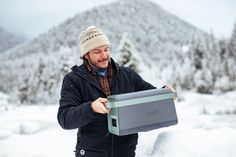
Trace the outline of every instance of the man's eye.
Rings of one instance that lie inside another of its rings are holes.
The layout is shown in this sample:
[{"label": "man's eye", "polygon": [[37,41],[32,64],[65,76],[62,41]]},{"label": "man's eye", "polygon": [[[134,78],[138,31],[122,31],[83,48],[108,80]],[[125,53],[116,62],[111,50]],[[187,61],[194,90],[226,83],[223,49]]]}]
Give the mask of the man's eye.
[{"label": "man's eye", "polygon": [[98,51],[93,51],[93,53],[98,54],[100,52]]}]

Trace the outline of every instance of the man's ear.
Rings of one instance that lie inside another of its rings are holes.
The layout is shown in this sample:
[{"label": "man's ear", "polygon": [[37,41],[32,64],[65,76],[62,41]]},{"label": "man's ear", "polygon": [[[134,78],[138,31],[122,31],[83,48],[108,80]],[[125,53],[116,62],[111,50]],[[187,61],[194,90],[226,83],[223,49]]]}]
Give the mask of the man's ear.
[{"label": "man's ear", "polygon": [[88,60],[89,59],[88,52],[87,55],[86,53],[84,57]]}]

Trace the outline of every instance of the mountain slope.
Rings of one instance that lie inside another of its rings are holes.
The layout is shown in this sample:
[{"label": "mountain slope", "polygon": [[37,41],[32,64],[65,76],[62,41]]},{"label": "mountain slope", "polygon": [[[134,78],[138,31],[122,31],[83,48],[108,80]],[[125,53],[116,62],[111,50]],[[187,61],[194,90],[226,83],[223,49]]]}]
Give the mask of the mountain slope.
[{"label": "mountain slope", "polygon": [[25,41],[24,40],[22,37],[16,36],[8,32],[2,28],[0,26],[0,53],[1,53],[7,50],[12,48],[21,43]]},{"label": "mountain slope", "polygon": [[81,31],[90,25],[95,25],[102,28],[111,41],[113,48],[116,48],[124,32],[127,32],[132,41],[136,43],[138,49],[145,49],[146,53],[151,53],[164,43],[181,44],[188,42],[192,37],[194,35],[203,33],[197,29],[173,15],[165,11],[156,4],[146,0],[141,1],[135,0],[131,0],[125,1],[121,0],[107,5],[97,7],[93,9],[77,15],[73,18],[69,19],[57,27],[53,28],[48,32],[41,35],[30,42],[15,50],[8,52],[8,55],[4,55],[4,59],[9,58],[22,57],[29,54],[36,53],[40,51],[47,54],[60,49],[61,46],[72,47],[78,46],[79,43],[78,38]]},{"label": "mountain slope", "polygon": [[[90,25],[95,25],[103,29],[111,41],[112,52],[112,56],[115,55],[122,36],[126,33],[128,39],[135,43],[134,47],[142,57],[144,64],[148,64],[150,68],[150,72],[154,77],[157,73],[159,77],[154,79],[158,80],[168,75],[168,79],[174,79],[172,73],[168,73],[170,68],[174,72],[176,65],[181,65],[184,58],[182,49],[183,45],[187,45],[192,42],[193,38],[201,38],[207,34],[165,11],[156,4],[146,0],[141,1],[137,0],[130,0],[128,1],[122,0],[106,5],[97,7],[83,13],[77,15],[45,33],[40,35],[31,41],[9,51],[0,54],[0,75],[5,77],[0,78],[0,90],[12,94],[12,98],[14,97],[23,103],[27,102],[32,103],[56,103],[60,94],[60,87],[63,76],[67,73],[72,65],[76,64],[80,64],[79,39],[80,32]],[[176,73],[176,76],[181,75]]]}]

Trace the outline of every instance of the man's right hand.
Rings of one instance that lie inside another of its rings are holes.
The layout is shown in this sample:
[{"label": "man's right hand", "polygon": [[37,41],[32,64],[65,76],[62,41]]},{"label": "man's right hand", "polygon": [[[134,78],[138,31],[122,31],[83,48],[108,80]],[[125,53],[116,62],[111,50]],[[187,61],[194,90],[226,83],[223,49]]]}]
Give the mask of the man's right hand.
[{"label": "man's right hand", "polygon": [[101,97],[97,99],[93,102],[92,102],[91,106],[94,112],[100,113],[103,114],[109,113],[110,109],[106,108],[106,103],[109,101],[107,99],[103,98],[102,99]]}]

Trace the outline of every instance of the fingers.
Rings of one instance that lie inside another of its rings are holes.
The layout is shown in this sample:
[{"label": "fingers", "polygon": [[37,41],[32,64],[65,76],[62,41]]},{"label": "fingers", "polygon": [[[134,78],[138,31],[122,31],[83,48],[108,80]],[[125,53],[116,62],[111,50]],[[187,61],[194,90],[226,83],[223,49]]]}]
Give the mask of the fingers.
[{"label": "fingers", "polygon": [[98,98],[98,101],[102,103],[105,108],[107,109],[106,104],[107,106],[108,100],[105,98]]},{"label": "fingers", "polygon": [[104,114],[109,113],[110,109],[106,108],[106,103],[109,101],[107,99],[103,98],[99,98],[97,99],[91,104],[93,111],[99,113]]},{"label": "fingers", "polygon": [[[166,85],[161,88],[167,88],[171,90],[172,92],[176,92],[176,91],[172,86],[167,84],[168,85]],[[174,100],[178,99],[177,98],[176,95],[173,99]]]},{"label": "fingers", "polygon": [[106,108],[104,104],[101,104],[101,110],[103,114],[108,113],[109,113],[109,110],[111,109]]},{"label": "fingers", "polygon": [[99,102],[104,103],[108,103],[108,100],[105,98],[101,98],[101,97],[97,99]]},{"label": "fingers", "polygon": [[168,85],[167,84],[167,88],[168,88],[174,92],[176,92],[174,88],[172,86]]},{"label": "fingers", "polygon": [[176,92],[174,88],[172,86],[167,84],[168,85],[166,85],[161,88],[167,88],[171,90],[172,92]]}]

